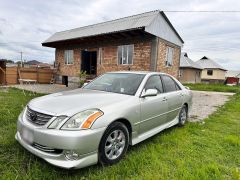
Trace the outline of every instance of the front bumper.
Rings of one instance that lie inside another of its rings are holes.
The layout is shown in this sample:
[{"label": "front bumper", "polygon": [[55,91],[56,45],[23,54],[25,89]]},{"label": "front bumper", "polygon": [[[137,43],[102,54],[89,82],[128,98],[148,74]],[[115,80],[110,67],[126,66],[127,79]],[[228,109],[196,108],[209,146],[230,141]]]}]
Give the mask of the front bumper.
[{"label": "front bumper", "polygon": [[[17,132],[15,136],[16,140],[26,149],[37,156],[56,166],[67,169],[74,168],[82,168],[94,164],[98,163],[98,147],[102,136],[105,130],[105,128],[75,131],[68,131],[51,129],[35,127],[25,123],[19,118],[17,128]],[[28,143],[28,141],[24,140],[22,135],[25,130],[30,131],[32,136],[31,140],[35,143],[42,145],[42,146],[62,150],[61,153],[56,154],[39,150],[32,145],[32,143]],[[80,156],[75,160],[70,160],[65,156],[68,151],[74,151]]]}]

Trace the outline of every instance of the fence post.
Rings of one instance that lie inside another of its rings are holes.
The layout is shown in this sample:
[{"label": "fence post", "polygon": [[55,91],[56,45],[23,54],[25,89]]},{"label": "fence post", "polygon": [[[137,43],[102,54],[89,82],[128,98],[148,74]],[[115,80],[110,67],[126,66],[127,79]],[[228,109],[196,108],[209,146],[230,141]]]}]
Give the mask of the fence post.
[{"label": "fence post", "polygon": [[39,83],[39,69],[37,65],[37,83]]}]

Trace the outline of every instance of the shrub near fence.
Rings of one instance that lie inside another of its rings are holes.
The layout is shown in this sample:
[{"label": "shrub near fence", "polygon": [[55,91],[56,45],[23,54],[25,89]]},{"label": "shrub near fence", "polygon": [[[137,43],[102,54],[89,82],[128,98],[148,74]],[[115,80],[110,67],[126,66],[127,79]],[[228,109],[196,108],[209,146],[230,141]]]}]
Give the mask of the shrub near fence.
[{"label": "shrub near fence", "polygon": [[19,83],[18,79],[27,79],[36,80],[38,84],[39,83],[45,84],[50,82],[53,75],[53,69],[47,68],[41,68],[29,67],[31,68],[23,67],[7,67],[6,70],[6,82],[8,85],[13,84],[17,84]]}]

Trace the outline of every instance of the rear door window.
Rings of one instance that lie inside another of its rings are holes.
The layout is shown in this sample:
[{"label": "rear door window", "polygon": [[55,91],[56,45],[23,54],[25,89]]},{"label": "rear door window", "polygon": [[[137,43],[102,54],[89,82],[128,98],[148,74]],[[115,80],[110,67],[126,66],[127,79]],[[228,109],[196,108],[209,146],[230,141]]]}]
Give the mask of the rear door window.
[{"label": "rear door window", "polygon": [[162,75],[162,79],[164,86],[165,92],[171,92],[180,90],[180,87],[178,85],[171,77],[166,75]]}]

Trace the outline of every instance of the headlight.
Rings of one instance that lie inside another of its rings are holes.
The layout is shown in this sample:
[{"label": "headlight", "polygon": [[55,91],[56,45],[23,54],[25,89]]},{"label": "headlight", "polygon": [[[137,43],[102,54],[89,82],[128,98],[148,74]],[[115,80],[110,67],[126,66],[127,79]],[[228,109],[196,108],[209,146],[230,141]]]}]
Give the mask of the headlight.
[{"label": "headlight", "polygon": [[62,121],[63,123],[63,119],[64,120],[68,117],[66,116],[60,116],[56,118],[48,127],[50,129],[55,129],[59,126]]},{"label": "headlight", "polygon": [[91,110],[86,110],[76,114],[69,119],[62,127],[61,129],[70,130],[88,129],[91,128],[92,124],[100,117],[103,115],[103,112],[97,109],[89,109]]}]

